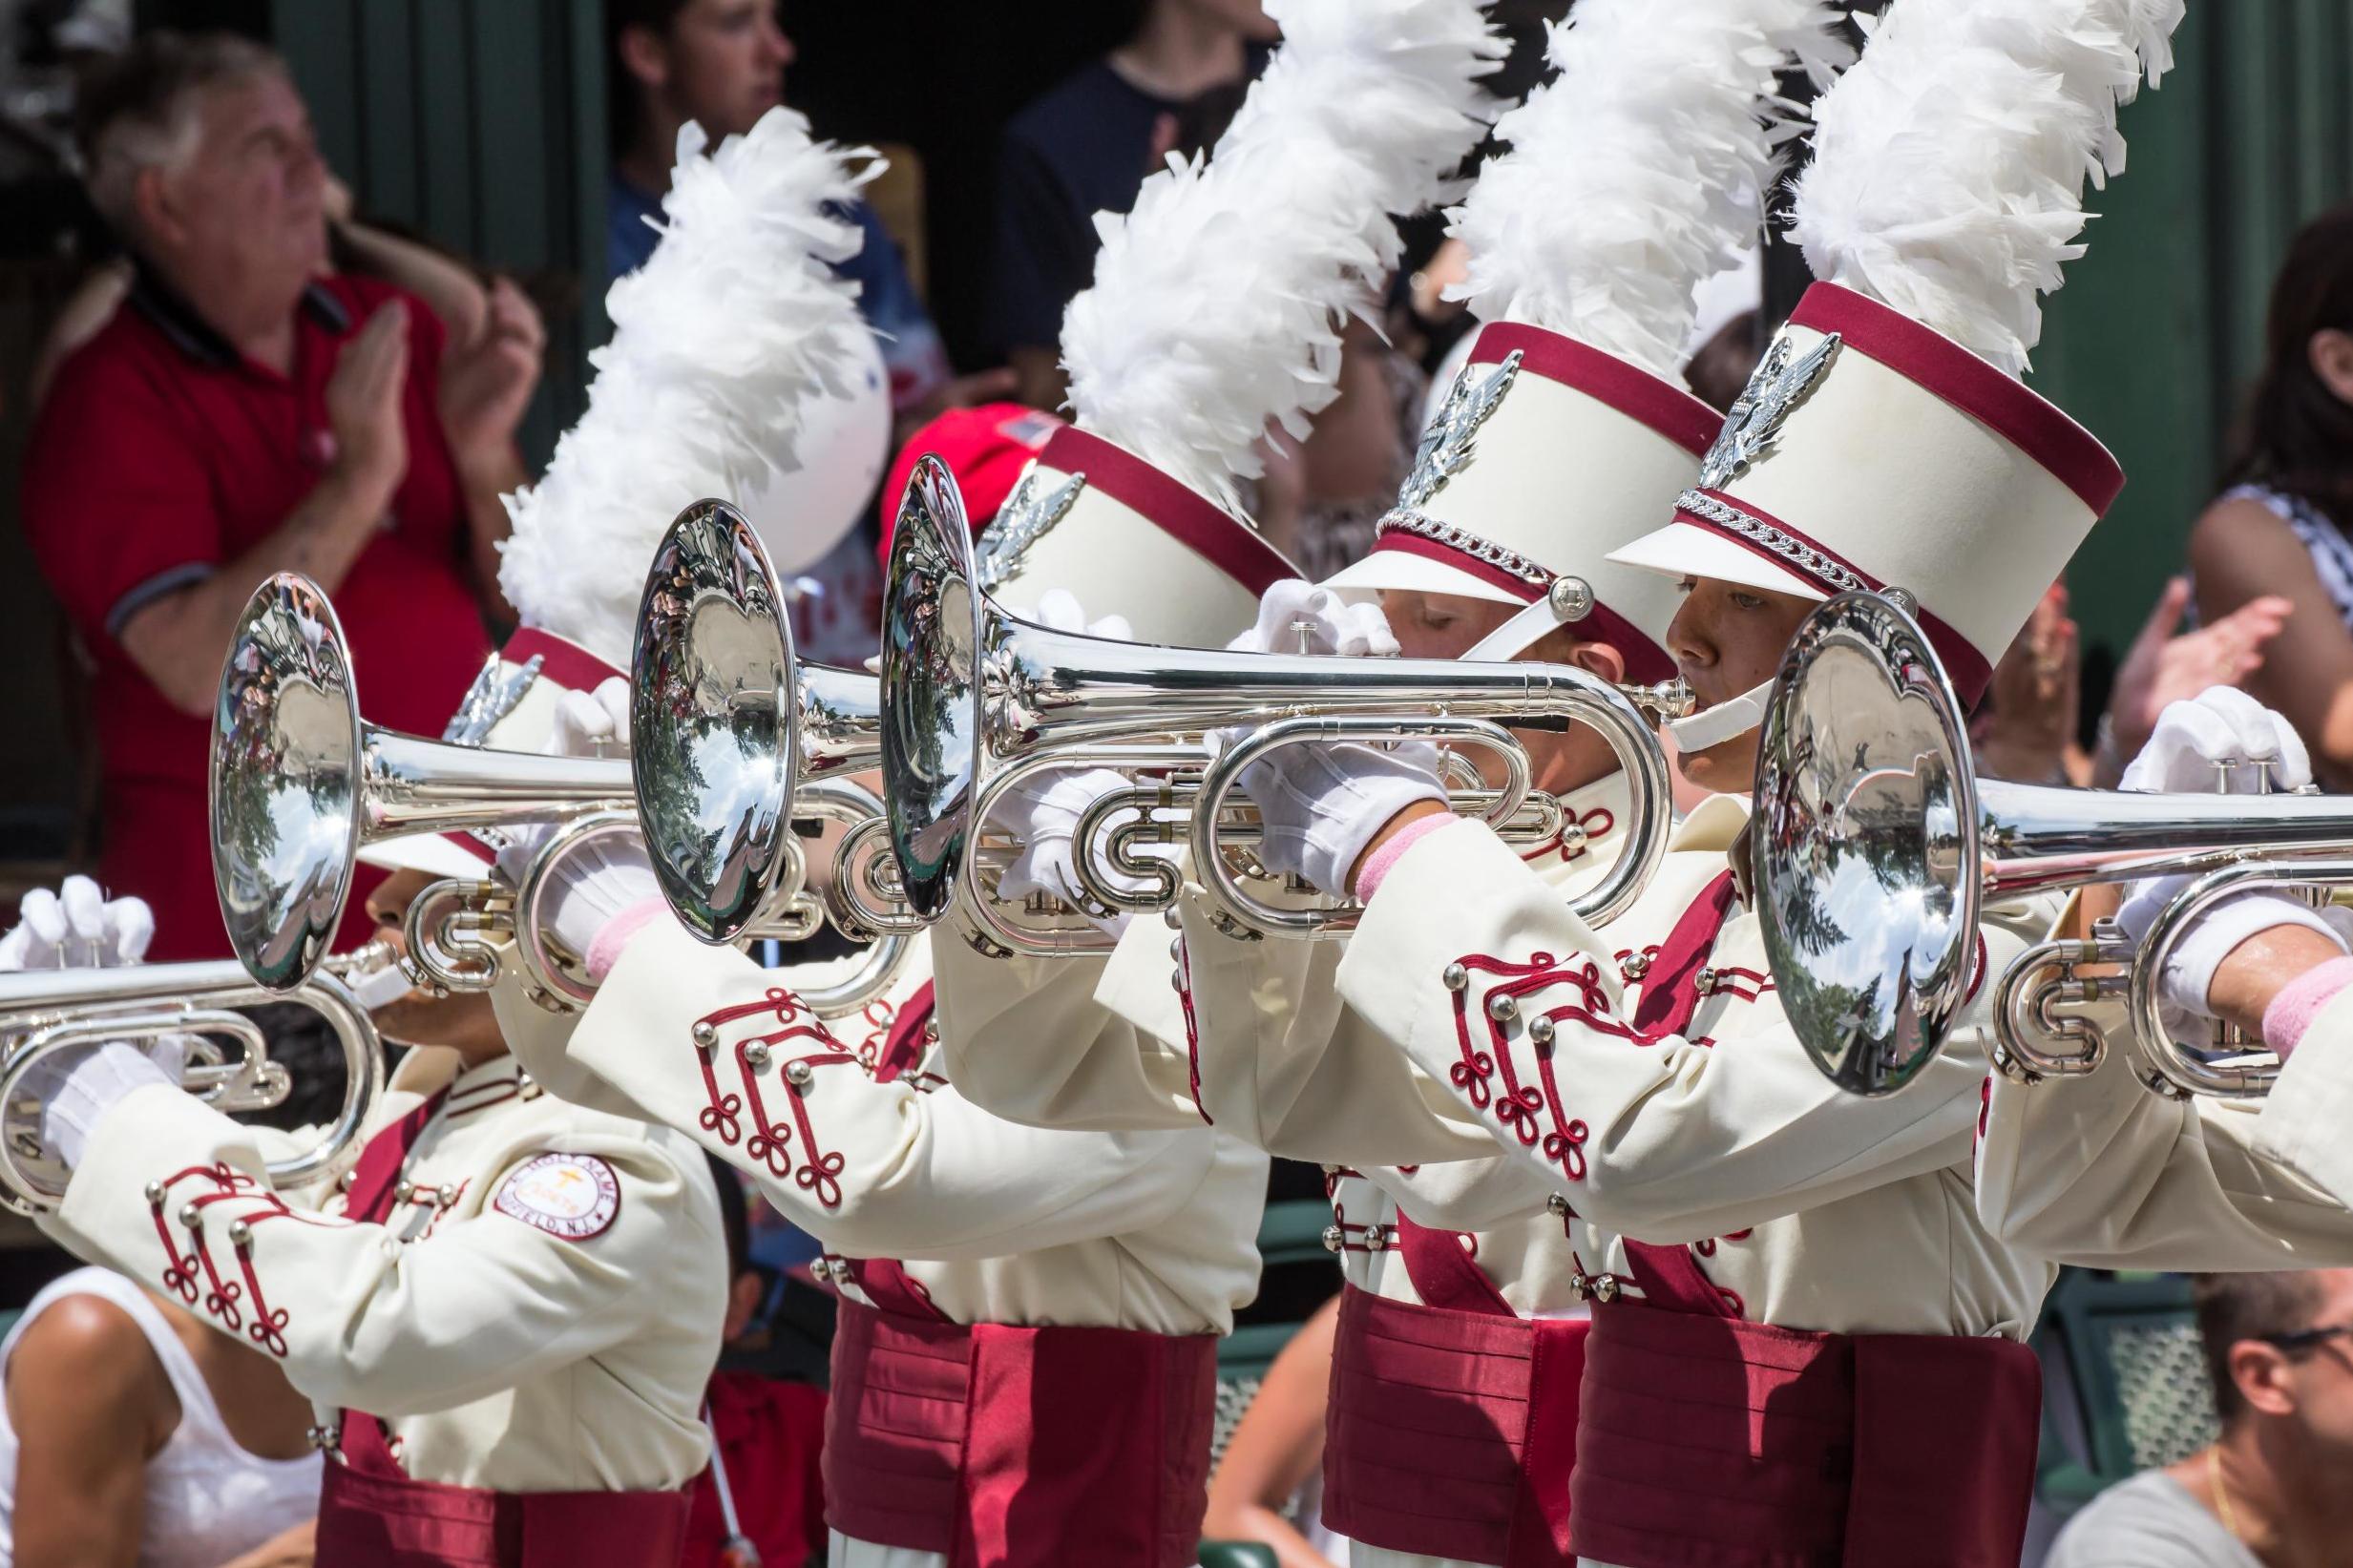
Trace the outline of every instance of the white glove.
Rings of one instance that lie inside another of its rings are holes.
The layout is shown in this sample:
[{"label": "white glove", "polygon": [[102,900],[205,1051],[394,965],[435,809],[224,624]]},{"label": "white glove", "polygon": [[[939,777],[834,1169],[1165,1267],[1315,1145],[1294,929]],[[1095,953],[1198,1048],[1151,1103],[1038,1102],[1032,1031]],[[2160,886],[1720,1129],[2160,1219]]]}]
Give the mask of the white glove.
[{"label": "white glove", "polygon": [[630,687],[625,678],[612,677],[598,685],[591,693],[569,688],[560,694],[554,716],[552,736],[547,748],[550,755],[590,757],[627,755],[630,739]]},{"label": "white glove", "polygon": [[2194,793],[2254,793],[2258,776],[2255,766],[2233,770],[2227,779],[2221,765],[2225,761],[2265,765],[2273,788],[2289,791],[2309,785],[2313,777],[2305,745],[2286,720],[2237,688],[2216,685],[2195,699],[2167,704],[2148,742],[2127,768],[2120,784],[2124,791]]},{"label": "white glove", "polygon": [[[1008,790],[1008,806],[991,818],[991,826],[1020,843],[1021,851],[998,882],[999,894],[1011,898],[1040,892],[1083,909],[1091,904],[1075,873],[1075,832],[1082,813],[1100,797],[1129,788],[1131,781],[1112,769],[1057,770]],[[1104,866],[1104,881],[1122,891],[1140,892],[1152,885],[1144,879],[1119,873]],[[1145,846],[1143,851],[1158,858],[1173,858],[1176,846]],[[1095,922],[1105,930],[1124,929],[1127,914]]]},{"label": "white glove", "polygon": [[[607,839],[575,849],[554,872],[541,904],[541,923],[572,951],[584,956],[606,922],[642,901],[660,896],[660,888],[643,847],[633,841],[625,847]],[[589,692],[566,690],[558,697],[546,753],[557,756],[607,756],[626,753],[630,731],[628,680],[613,676]],[[497,869],[516,887],[542,847],[559,829],[549,824],[515,830],[512,844],[498,855]]]},{"label": "white glove", "polygon": [[[2195,699],[2168,703],[2145,744],[2122,776],[2122,790],[2188,793],[2254,793],[2266,776],[2273,789],[2299,789],[2312,781],[2307,749],[2287,721],[2237,688],[2216,685]],[[2212,908],[2176,942],[2159,986],[2170,1032],[2186,1038],[2195,1019],[2213,1016],[2208,997],[2215,972],[2236,948],[2259,931],[2280,926],[2302,926],[2342,943],[2343,939],[2318,912],[2293,900],[2254,891]],[[2195,878],[2183,874],[2132,884],[2116,915],[2117,924],[2136,945],[2143,942],[2155,919]],[[2250,764],[2225,771],[2225,761]]]},{"label": "white glove", "polygon": [[[2351,911],[2315,910],[2292,899],[2274,894],[2248,892],[2210,908],[2175,941],[2158,986],[2170,1034],[2185,1039],[2191,1019],[2215,1017],[2208,996],[2217,969],[2238,946],[2263,931],[2285,927],[2300,927],[2318,932],[2347,951],[2345,931],[2326,916],[2342,917]],[[2136,945],[2144,943],[2151,925],[2189,878],[2169,878],[2137,884],[2117,913],[2117,923]]]},{"label": "white glove", "polygon": [[44,1145],[69,1167],[78,1166],[91,1136],[108,1111],[133,1092],[156,1083],[177,1086],[183,1077],[186,1037],[168,1035],[152,1038],[143,1046],[117,1039],[91,1047],[54,1053],[29,1069],[22,1082],[22,1094],[40,1104],[40,1136]]},{"label": "white glove", "polygon": [[134,896],[106,901],[95,883],[84,876],[68,877],[56,893],[40,888],[27,892],[20,903],[20,923],[0,938],[0,971],[64,968],[119,967],[140,963],[155,931],[152,912],[144,901]]},{"label": "white glove", "polygon": [[1259,809],[1263,826],[1262,865],[1275,873],[1297,873],[1325,893],[1344,897],[1350,890],[1348,876],[1370,841],[1400,810],[1422,800],[1444,802],[1446,796],[1439,775],[1439,747],[1427,742],[1410,742],[1392,747],[1356,743],[1284,745],[1276,748],[1245,770],[1240,784]]},{"label": "white glove", "polygon": [[[636,906],[661,896],[661,889],[641,842],[633,837],[624,842],[600,837],[574,849],[551,874],[539,905],[541,924],[572,952],[585,957],[608,922]],[[541,832],[500,852],[497,868],[516,887],[547,835]]]},{"label": "white glove", "polygon": [[1257,654],[1307,654],[1350,657],[1396,657],[1400,648],[1376,602],[1347,603],[1335,593],[1297,579],[1282,579],[1271,585],[1262,597],[1254,625],[1228,644],[1229,651]]},{"label": "white glove", "polygon": [[1057,588],[1047,591],[1040,596],[1028,618],[1052,630],[1123,641],[1134,641],[1134,635],[1128,620],[1116,614],[1089,622],[1080,601],[1067,590]]},{"label": "white glove", "polygon": [[[55,893],[36,888],[21,899],[19,924],[0,939],[0,970],[127,967],[141,962],[155,926],[149,906],[136,897],[107,901],[91,878],[69,877]],[[39,1135],[45,1145],[71,1165],[78,1162],[89,1134],[106,1111],[130,1091],[153,1082],[179,1083],[188,1042],[177,1035],[155,1038],[143,1048],[118,1040],[52,1055],[29,1071],[19,1087],[22,1097],[40,1105]]]}]

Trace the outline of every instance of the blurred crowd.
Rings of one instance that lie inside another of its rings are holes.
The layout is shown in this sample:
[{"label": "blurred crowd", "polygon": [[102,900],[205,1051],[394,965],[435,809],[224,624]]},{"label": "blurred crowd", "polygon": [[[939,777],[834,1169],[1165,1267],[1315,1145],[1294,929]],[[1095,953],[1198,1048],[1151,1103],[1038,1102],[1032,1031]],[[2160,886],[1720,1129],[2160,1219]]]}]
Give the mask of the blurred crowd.
[{"label": "blurred crowd", "polygon": [[[118,7],[59,7],[57,38],[79,62],[74,139],[87,198],[115,246],[52,324],[29,380],[4,392],[34,412],[20,483],[23,532],[81,657],[101,782],[96,875],[155,907],[159,960],[224,954],[205,842],[205,762],[221,652],[250,590],[272,571],[305,572],[332,596],[376,723],[433,734],[513,622],[496,573],[508,494],[533,479],[516,436],[548,352],[540,313],[517,283],[376,223],[322,157],[303,94],[274,53],[230,33],[134,35]],[[1976,736],[1986,767],[2009,779],[2112,788],[2170,701],[2235,683],[2292,720],[2325,787],[2353,788],[2353,206],[2322,214],[2299,234],[2270,295],[2263,366],[2181,566],[2090,707],[2068,583],[2056,583],[1997,672]],[[927,308],[919,265],[872,204],[853,208],[863,246],[841,264],[874,332],[893,463],[804,514],[801,633],[821,658],[859,659],[873,646],[881,511],[918,450],[945,455],[981,521],[1054,429],[1065,387],[1056,345],[1064,306],[1090,280],[1097,211],[1125,211],[1147,172],[1211,145],[1276,40],[1255,0],[1151,0],[1135,33],[1015,115],[999,144],[984,364],[956,365]],[[316,1495],[307,1410],[268,1368],[152,1295],[88,1269],[43,1290],[9,1338],[0,1474],[38,1448],[0,1505],[19,1562],[306,1562],[301,1514]],[[2198,1457],[2120,1487],[2080,1516],[2049,1560],[2066,1566],[2307,1561],[2259,1550],[2332,1522],[2353,1489],[2353,1280],[2323,1273],[2203,1280],[2198,1311],[2224,1435]],[[1272,432],[1250,509],[1268,537],[1317,580],[1369,550],[1470,324],[1449,295],[1465,257],[1432,234],[1393,278],[1380,317],[1349,324],[1337,397],[1301,440]],[[681,129],[737,136],[789,95],[795,45],[772,0],[609,0],[609,272],[621,279],[653,255]],[[1345,1546],[1308,1534],[1329,1324],[1320,1318],[1288,1350],[1225,1457],[1209,1534],[1268,1540],[1287,1568],[1344,1561]],[[723,1461],[803,1474],[806,1490],[763,1492],[763,1517],[738,1520],[721,1479],[698,1526],[702,1562],[746,1535],[774,1568],[817,1549],[813,1424],[797,1386],[724,1372],[709,1399]],[[1729,408],[1769,330],[1758,271],[1729,280],[1691,345],[1691,388]],[[789,1292],[737,1202],[729,1343],[755,1364],[791,1334]],[[181,1487],[190,1514],[143,1525],[200,1544],[170,1557],[142,1546],[136,1508],[143,1467]]]}]

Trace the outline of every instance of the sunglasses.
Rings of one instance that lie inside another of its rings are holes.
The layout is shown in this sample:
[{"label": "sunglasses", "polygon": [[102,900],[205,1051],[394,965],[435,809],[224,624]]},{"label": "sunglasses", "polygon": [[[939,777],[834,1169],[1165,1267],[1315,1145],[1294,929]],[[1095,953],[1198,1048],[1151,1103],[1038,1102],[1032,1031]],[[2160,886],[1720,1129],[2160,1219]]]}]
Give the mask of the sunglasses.
[{"label": "sunglasses", "polygon": [[2280,1350],[2291,1353],[2310,1348],[2341,1336],[2353,1336],[2353,1324],[2314,1328],[2302,1330],[2257,1335],[2253,1337]]}]

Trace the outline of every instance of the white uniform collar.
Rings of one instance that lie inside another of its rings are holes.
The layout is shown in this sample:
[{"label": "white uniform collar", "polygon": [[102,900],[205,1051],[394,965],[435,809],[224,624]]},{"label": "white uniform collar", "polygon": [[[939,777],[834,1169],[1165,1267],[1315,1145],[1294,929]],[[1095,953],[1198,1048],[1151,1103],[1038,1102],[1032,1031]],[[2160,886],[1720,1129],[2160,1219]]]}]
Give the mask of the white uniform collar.
[{"label": "white uniform collar", "polygon": [[1670,839],[1669,851],[1724,851],[1730,849],[1746,826],[1751,815],[1751,798],[1746,794],[1722,793],[1707,796],[1684,820]]}]

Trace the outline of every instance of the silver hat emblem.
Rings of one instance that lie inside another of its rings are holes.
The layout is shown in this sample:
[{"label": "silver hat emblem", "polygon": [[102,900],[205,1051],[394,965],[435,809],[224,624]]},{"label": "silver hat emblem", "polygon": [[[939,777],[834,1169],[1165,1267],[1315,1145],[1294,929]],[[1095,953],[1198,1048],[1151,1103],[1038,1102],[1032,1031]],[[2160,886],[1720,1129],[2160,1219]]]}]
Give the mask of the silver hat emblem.
[{"label": "silver hat emblem", "polygon": [[1048,491],[1040,482],[1040,467],[1034,459],[1023,472],[978,543],[976,565],[982,589],[992,593],[1021,573],[1027,552],[1063,519],[1087,483],[1083,472],[1075,472]]},{"label": "silver hat emblem", "polygon": [[1796,358],[1796,342],[1784,325],[1730,411],[1723,428],[1704,457],[1698,484],[1701,489],[1719,490],[1745,472],[1772,449],[1786,419],[1807,396],[1836,358],[1843,343],[1839,334],[1829,333],[1801,357]]},{"label": "silver hat emblem", "polygon": [[1488,375],[1475,378],[1467,367],[1456,380],[1439,412],[1424,431],[1412,469],[1399,492],[1396,511],[1418,511],[1473,457],[1475,434],[1500,405],[1522,365],[1523,352],[1514,349]]}]

